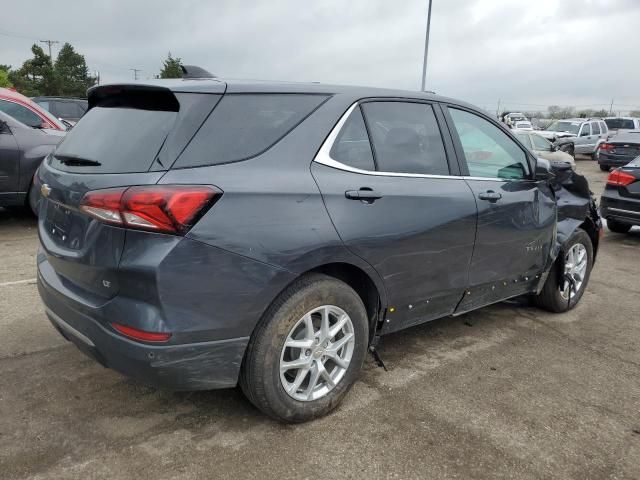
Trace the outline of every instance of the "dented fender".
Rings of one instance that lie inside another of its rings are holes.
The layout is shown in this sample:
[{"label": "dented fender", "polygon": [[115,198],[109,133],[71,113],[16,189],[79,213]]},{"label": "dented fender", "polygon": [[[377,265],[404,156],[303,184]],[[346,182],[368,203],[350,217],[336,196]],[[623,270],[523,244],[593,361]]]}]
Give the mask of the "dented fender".
[{"label": "dented fender", "polygon": [[584,226],[592,240],[594,259],[595,260],[598,246],[599,234],[602,228],[602,222],[597,209],[595,198],[586,178],[572,169],[564,166],[552,165],[554,176],[549,182],[556,198],[557,206],[557,216],[556,237],[553,247],[550,251],[550,256],[547,270],[547,274],[558,257],[564,258],[563,249],[567,241],[577,229]]}]

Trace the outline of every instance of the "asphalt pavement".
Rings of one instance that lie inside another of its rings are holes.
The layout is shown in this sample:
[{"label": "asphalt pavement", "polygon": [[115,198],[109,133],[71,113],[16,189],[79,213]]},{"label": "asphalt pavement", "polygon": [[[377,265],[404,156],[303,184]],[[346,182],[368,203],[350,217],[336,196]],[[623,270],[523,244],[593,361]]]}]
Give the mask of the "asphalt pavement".
[{"label": "asphalt pavement", "polygon": [[[364,372],[340,408],[327,417],[304,425],[284,426],[269,420],[249,404],[238,390],[189,393],[176,393],[149,388],[97,364],[64,340],[46,320],[35,286],[36,222],[26,211],[0,211],[0,479],[190,479],[213,478],[300,479],[379,478],[640,479],[640,229],[625,235],[606,232],[586,293],[578,307],[566,314],[553,314],[504,302],[460,317],[439,320],[385,337],[379,350],[389,369],[387,373],[368,359]],[[593,191],[600,195],[606,176],[591,159],[577,161],[577,169],[588,176]]]}]

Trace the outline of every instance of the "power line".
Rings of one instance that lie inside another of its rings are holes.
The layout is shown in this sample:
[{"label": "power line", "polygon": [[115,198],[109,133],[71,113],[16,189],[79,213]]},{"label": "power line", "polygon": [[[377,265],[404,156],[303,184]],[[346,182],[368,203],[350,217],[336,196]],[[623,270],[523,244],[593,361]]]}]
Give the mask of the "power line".
[{"label": "power line", "polygon": [[[0,35],[10,37],[25,39],[32,41],[36,41],[40,42],[45,43],[49,46],[49,55],[53,64],[51,48],[51,44],[61,43],[60,41],[54,40],[39,40],[33,36],[27,36],[4,30],[5,31],[0,31]],[[100,61],[91,60],[89,63],[108,66],[112,68],[124,70],[130,70],[130,67],[119,66]],[[145,70],[138,69],[137,68],[138,72],[142,72]]]}]

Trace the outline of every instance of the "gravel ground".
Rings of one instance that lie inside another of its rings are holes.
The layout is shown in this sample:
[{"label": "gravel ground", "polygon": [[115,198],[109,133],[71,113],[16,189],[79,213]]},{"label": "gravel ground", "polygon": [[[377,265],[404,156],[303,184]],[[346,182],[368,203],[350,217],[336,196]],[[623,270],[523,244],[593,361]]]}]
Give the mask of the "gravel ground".
[{"label": "gravel ground", "polygon": [[[337,411],[324,419],[298,426],[280,426],[261,415],[235,390],[178,394],[148,388],[98,365],[61,338],[45,318],[35,285],[36,222],[24,212],[0,211],[0,244],[4,256],[0,265],[0,454],[0,478],[84,479],[97,478],[123,479],[276,478],[509,478],[640,479],[640,279],[640,229],[624,236],[607,231],[588,288],[579,306],[568,314],[557,315],[504,303],[455,318],[443,319],[383,338],[380,351],[390,370],[386,373],[369,359],[360,380]],[[589,177],[594,192],[601,193],[606,176],[593,161],[580,160],[577,168]]]}]

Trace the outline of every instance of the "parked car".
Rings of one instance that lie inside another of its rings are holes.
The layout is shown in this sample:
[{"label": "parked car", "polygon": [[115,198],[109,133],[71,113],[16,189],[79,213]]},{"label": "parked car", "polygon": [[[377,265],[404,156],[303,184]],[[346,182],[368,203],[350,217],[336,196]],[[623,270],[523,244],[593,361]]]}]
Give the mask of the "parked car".
[{"label": "parked car", "polygon": [[556,146],[534,131],[514,130],[514,133],[520,142],[526,147],[535,155],[550,161],[551,162],[564,162],[569,164],[573,167],[575,167],[575,160],[570,154],[559,150]]},{"label": "parked car", "polygon": [[66,131],[67,127],[59,120],[52,115],[47,111],[27,97],[13,90],[5,88],[0,88],[0,111],[5,113],[22,123],[32,128],[58,130],[59,131]]},{"label": "parked car", "polygon": [[605,122],[600,119],[585,119],[579,118],[554,121],[547,129],[537,132],[554,143],[559,138],[569,137],[573,138],[574,143],[575,153],[590,155],[595,159],[598,145],[603,142],[608,138],[608,128]]},{"label": "parked car", "polygon": [[604,119],[604,120],[609,130],[609,138],[610,138],[617,134],[632,130],[640,130],[640,119],[633,117],[608,117]]},{"label": "parked car", "polygon": [[326,414],[337,406],[357,378],[366,354],[374,349],[382,335],[441,317],[459,314],[519,295],[531,295],[541,307],[561,313],[575,306],[583,295],[597,250],[601,223],[587,181],[564,163],[555,169],[545,159],[538,160],[498,122],[471,105],[423,92],[307,84],[243,82],[201,79],[96,86],[89,91],[89,110],[37,172],[43,196],[39,203],[38,287],[49,319],[61,334],[102,364],[153,385],[186,391],[240,386],[257,407],[279,421],[301,422]]},{"label": "parked car", "polygon": [[516,121],[513,127],[515,129],[520,130],[524,130],[533,131],[534,129],[532,124],[528,121]]},{"label": "parked car", "polygon": [[502,121],[510,128],[516,128],[515,126],[517,122],[528,122],[527,117],[523,113],[519,112],[505,112],[502,116]]},{"label": "parked car", "polygon": [[28,193],[35,171],[45,156],[49,154],[66,133],[50,129],[35,129],[24,124],[0,111],[0,207],[29,205]]},{"label": "parked car", "polygon": [[627,164],[636,157],[640,155],[640,130],[635,131],[629,131],[617,134],[606,142],[599,145],[597,159],[602,171],[608,171],[613,167],[623,166]]},{"label": "parked car", "polygon": [[88,104],[86,99],[74,98],[41,96],[42,97],[34,97],[32,100],[48,111],[53,115],[61,120],[68,122],[73,126],[82,117],[88,108]]},{"label": "parked car", "polygon": [[603,193],[601,197],[600,206],[601,215],[606,219],[608,228],[612,231],[618,233],[627,233],[633,225],[640,226],[640,155],[623,167],[617,168],[610,173]]}]

